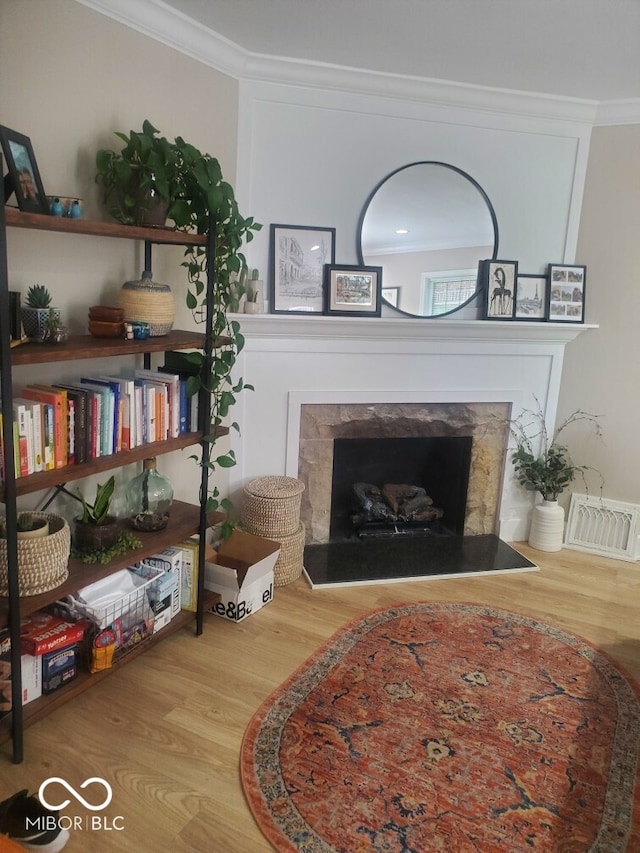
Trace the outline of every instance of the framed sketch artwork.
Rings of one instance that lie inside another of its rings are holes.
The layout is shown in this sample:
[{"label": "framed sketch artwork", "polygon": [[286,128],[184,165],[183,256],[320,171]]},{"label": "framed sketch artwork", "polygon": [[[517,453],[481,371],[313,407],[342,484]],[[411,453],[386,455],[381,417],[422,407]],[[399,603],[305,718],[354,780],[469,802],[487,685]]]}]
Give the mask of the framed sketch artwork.
[{"label": "framed sketch artwork", "polygon": [[514,299],[518,265],[517,261],[495,260],[482,260],[479,265],[479,282],[482,287],[483,299],[483,318],[491,320],[510,320],[514,318],[515,304]]},{"label": "framed sketch artwork", "polygon": [[583,323],[585,316],[585,302],[586,266],[564,265],[549,264],[548,276],[547,319],[551,322],[564,322]]},{"label": "framed sketch artwork", "polygon": [[515,289],[515,310],[514,319],[519,320],[542,321],[546,319],[547,301],[547,277],[543,274],[518,274]]},{"label": "framed sketch artwork", "polygon": [[272,224],[270,230],[270,280],[269,284],[270,306],[271,313],[309,313],[322,314],[324,310],[324,264],[333,264],[335,260],[335,228]]}]

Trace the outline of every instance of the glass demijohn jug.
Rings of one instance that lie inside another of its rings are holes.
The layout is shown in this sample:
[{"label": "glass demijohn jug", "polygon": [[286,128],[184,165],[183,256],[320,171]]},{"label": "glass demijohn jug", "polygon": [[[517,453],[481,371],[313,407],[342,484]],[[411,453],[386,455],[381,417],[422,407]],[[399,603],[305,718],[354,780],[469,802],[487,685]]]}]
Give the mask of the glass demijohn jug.
[{"label": "glass demijohn jug", "polygon": [[157,531],[167,526],[173,499],[173,489],[169,480],[156,470],[156,457],[151,457],[143,460],[143,471],[131,480],[126,486],[126,498],[129,524],[136,530],[145,531]]}]

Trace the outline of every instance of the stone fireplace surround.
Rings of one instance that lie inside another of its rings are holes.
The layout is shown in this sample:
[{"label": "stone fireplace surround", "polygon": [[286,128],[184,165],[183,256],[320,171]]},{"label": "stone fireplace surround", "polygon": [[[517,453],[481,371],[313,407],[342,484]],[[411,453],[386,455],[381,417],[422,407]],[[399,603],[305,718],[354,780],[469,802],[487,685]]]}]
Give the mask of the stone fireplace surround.
[{"label": "stone fireplace surround", "polygon": [[472,436],[473,440],[464,529],[464,535],[476,535],[495,532],[508,438],[507,421],[510,415],[509,403],[443,403],[428,404],[403,402],[377,404],[367,401],[362,403],[324,404],[301,404],[298,477],[306,486],[302,501],[301,520],[305,523],[307,544],[323,544],[330,541],[330,527],[334,438],[392,438],[462,436]]},{"label": "stone fireplace surround", "polygon": [[509,542],[526,540],[533,499],[513,478],[505,437],[486,425],[541,403],[549,428],[555,421],[564,349],[579,333],[597,326],[501,321],[331,317],[283,314],[238,316],[246,342],[238,363],[238,375],[256,388],[240,395],[233,413],[241,432],[232,432],[231,443],[239,464],[229,472],[231,497],[237,507],[241,503],[243,486],[255,477],[283,474],[300,478],[305,484],[303,517],[310,541],[325,541],[328,524],[326,449],[332,431],[378,429],[394,420],[407,430],[472,430],[475,445],[465,527],[471,533],[492,532]]}]

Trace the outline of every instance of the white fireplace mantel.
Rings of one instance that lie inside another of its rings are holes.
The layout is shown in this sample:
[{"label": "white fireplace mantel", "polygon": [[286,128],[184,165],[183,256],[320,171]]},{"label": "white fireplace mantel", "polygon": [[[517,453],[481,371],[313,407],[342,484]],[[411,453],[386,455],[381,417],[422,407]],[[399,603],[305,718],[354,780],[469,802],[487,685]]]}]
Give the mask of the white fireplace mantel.
[{"label": "white fireplace mantel", "polygon": [[520,321],[491,321],[442,319],[400,318],[383,317],[375,318],[345,317],[297,314],[268,314],[248,315],[233,315],[240,322],[243,333],[251,338],[258,337],[269,339],[323,339],[362,340],[437,341],[528,342],[566,344],[586,330],[599,328],[597,324],[534,322]]},{"label": "white fireplace mantel", "polygon": [[[242,487],[254,477],[296,474],[300,406],[306,403],[369,403],[508,402],[514,414],[541,403],[549,430],[554,427],[565,346],[583,332],[599,328],[593,324],[438,319],[329,317],[321,315],[236,315],[246,342],[238,361],[238,374],[256,390],[241,393],[233,413],[241,432],[232,431],[230,442],[239,463],[229,471],[232,500],[238,505],[242,498]],[[513,479],[512,466],[505,465],[497,534],[513,542],[527,537],[532,498]]]}]

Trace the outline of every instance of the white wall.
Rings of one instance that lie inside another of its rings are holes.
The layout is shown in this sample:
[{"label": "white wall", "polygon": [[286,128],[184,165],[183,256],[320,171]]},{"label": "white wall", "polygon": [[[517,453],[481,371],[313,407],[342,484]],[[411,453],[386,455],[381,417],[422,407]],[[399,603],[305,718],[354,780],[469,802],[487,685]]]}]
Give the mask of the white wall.
[{"label": "white wall", "polygon": [[[593,133],[580,225],[578,256],[587,266],[586,295],[586,315],[590,321],[599,323],[600,329],[583,336],[568,347],[563,372],[558,420],[579,408],[602,415],[603,441],[593,440],[588,431],[572,433],[571,447],[577,462],[595,466],[602,472],[605,482],[605,495],[617,500],[640,503],[640,444],[638,437],[640,418],[640,397],[637,379],[640,360],[640,124],[596,128]],[[597,477],[590,480],[597,485]]]},{"label": "white wall", "polygon": [[[88,213],[97,209],[97,190],[93,183],[93,155],[97,148],[114,142],[111,131],[136,127],[148,116],[168,137],[179,133],[219,158],[226,176],[234,180],[242,211],[265,223],[336,225],[338,259],[347,262],[355,260],[355,226],[360,208],[372,186],[393,168],[416,159],[439,159],[462,167],[478,180],[495,204],[500,228],[500,253],[519,260],[521,271],[540,272],[548,261],[574,261],[588,264],[586,320],[601,325],[567,346],[559,406],[560,416],[581,407],[605,414],[605,444],[583,449],[605,474],[607,495],[623,500],[639,500],[636,473],[640,468],[640,450],[635,434],[640,412],[633,375],[638,358],[638,234],[640,230],[640,125],[596,128],[589,150],[590,127],[596,111],[568,102],[492,94],[474,108],[459,88],[443,85],[435,92],[415,81],[409,86],[383,77],[338,81],[325,69],[296,66],[297,86],[255,81],[274,79],[275,72],[264,60],[230,57],[228,44],[204,56],[210,45],[190,32],[182,45],[185,52],[203,58],[205,65],[168,46],[180,29],[169,24],[156,41],[70,0],[24,0],[0,3],[0,122],[31,137],[46,190],[79,193],[89,200]],[[140,268],[140,253],[127,245],[85,240],[74,243],[71,265],[67,245],[43,235],[37,242],[18,232],[10,234],[11,283],[20,290],[36,280],[52,286],[61,305],[77,323],[83,323],[87,306],[109,294]],[[248,259],[267,279],[268,233],[268,226],[248,250]],[[162,250],[156,271],[158,280],[174,282],[177,268],[172,250]],[[147,5],[141,0],[135,4],[116,4],[134,16]],[[158,6],[145,32],[161,26]],[[601,108],[598,115],[615,120],[617,110]],[[581,198],[588,156],[589,167],[584,203]],[[227,60],[230,74],[217,72]],[[326,86],[316,81],[324,73]]]},{"label": "white wall", "polygon": [[[470,174],[483,188],[494,205],[500,230],[499,257],[519,260],[522,272],[542,272],[549,262],[574,261],[577,220],[588,153],[589,127],[583,123],[552,119],[538,119],[483,110],[445,108],[440,105],[273,83],[245,82],[241,85],[238,192],[246,208],[261,222],[336,227],[336,261],[356,263],[356,229],[359,213],[373,187],[389,172],[416,160],[434,160],[449,163]],[[250,251],[251,265],[266,269],[268,254],[268,228],[255,239]]]},{"label": "white wall", "polygon": [[[94,177],[95,153],[99,147],[120,148],[122,143],[112,133],[116,130],[140,129],[146,117],[169,139],[179,135],[220,159],[224,174],[235,180],[238,97],[237,81],[70,0],[23,0],[0,3],[0,123],[30,137],[46,193],[83,196],[88,217],[108,218],[101,213]],[[73,332],[86,332],[87,310],[92,304],[110,302],[126,279],[138,278],[143,267],[143,247],[125,240],[103,240],[8,229],[8,262],[11,288],[24,292],[35,281],[48,286]],[[193,322],[184,305],[186,278],[180,267],[183,250],[162,247],[154,252],[154,277],[173,286],[182,327]],[[159,466],[173,481],[177,497],[194,500],[200,472],[185,451],[159,461]],[[69,379],[79,376],[71,371],[105,370],[104,363],[69,364]],[[36,380],[49,381],[60,378],[60,367],[43,367]],[[16,386],[35,379],[23,369],[16,374]],[[115,472],[121,484],[135,473],[132,469]]]}]

